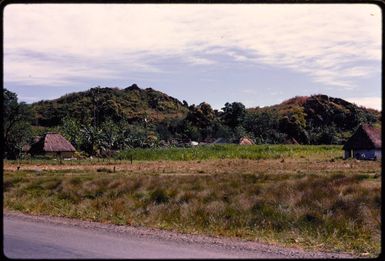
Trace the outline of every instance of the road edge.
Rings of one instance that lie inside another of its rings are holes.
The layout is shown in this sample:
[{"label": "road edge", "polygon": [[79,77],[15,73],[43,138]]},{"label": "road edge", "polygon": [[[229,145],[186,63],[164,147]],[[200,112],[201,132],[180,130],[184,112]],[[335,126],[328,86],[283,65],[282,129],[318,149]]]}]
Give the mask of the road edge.
[{"label": "road edge", "polygon": [[236,238],[217,237],[199,234],[190,234],[154,228],[138,226],[120,225],[81,220],[72,218],[44,215],[37,215],[27,214],[20,212],[7,210],[3,209],[3,217],[14,218],[20,219],[26,221],[42,223],[47,223],[71,227],[77,227],[83,229],[92,229],[102,231],[106,231],[121,234],[133,234],[139,237],[180,242],[182,241],[194,244],[198,244],[211,245],[224,248],[245,251],[257,251],[265,253],[278,254],[286,256],[289,258],[328,258],[345,258],[349,259],[361,257],[355,256],[350,253],[338,252],[340,253],[330,252],[309,251],[299,248],[286,247],[267,243],[263,243],[255,241],[249,241]]}]

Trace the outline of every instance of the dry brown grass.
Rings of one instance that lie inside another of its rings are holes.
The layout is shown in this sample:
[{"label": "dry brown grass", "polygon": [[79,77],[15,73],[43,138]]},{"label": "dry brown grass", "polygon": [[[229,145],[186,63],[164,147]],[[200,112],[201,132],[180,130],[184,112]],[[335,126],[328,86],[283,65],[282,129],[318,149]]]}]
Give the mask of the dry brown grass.
[{"label": "dry brown grass", "polygon": [[5,208],[36,214],[57,215],[118,224],[142,225],[175,230],[183,232],[238,237],[312,249],[353,252],[360,254],[370,253],[372,257],[380,252],[380,211],[381,201],[380,188],[381,163],[376,161],[364,161],[299,157],[283,159],[248,160],[234,159],[190,161],[159,161],[126,163],[117,161],[105,163],[52,165],[24,164],[16,172],[16,165],[5,162],[3,183]]},{"label": "dry brown grass", "polygon": [[241,159],[202,160],[192,161],[151,161],[143,162],[137,161],[132,164],[125,161],[105,162],[99,162],[84,164],[76,164],[76,161],[69,164],[58,165],[42,164],[11,164],[7,162],[4,163],[4,170],[12,172],[17,170],[18,165],[21,170],[28,170],[33,171],[38,170],[43,171],[59,171],[74,170],[82,172],[95,171],[104,169],[113,172],[114,166],[116,172],[133,173],[160,174],[174,174],[178,175],[189,174],[208,174],[245,173],[251,174],[260,173],[268,173],[272,175],[292,174],[296,173],[298,174],[311,172],[316,174],[343,173],[377,173],[381,166],[381,162],[377,161],[337,160],[330,161],[326,160],[314,160],[305,158],[293,159],[288,158],[284,160],[280,159],[255,160]]}]

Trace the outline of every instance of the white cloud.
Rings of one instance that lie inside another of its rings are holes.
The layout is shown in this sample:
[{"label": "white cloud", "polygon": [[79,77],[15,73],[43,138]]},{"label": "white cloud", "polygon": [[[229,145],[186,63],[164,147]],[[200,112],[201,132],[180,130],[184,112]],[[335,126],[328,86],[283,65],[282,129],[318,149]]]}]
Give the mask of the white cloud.
[{"label": "white cloud", "polygon": [[348,101],[356,104],[360,106],[363,106],[369,108],[375,109],[381,111],[381,107],[382,101],[381,97],[352,97],[348,98],[343,98]]},{"label": "white cloud", "polygon": [[70,84],[72,78],[81,78],[91,76],[94,78],[114,78],[114,72],[104,68],[98,68],[94,65],[92,63],[88,64],[82,62],[77,64],[64,63],[59,60],[52,60],[36,57],[30,57],[23,55],[6,55],[4,65],[4,80],[7,82],[12,82],[21,83],[25,85],[61,85]]},{"label": "white cloud", "polygon": [[144,57],[143,60],[140,55],[132,55],[127,57],[123,60],[109,57],[91,57],[86,55],[79,55],[75,58],[71,58],[61,57],[62,55],[49,54],[49,58],[45,53],[40,53],[32,55],[28,51],[16,52],[10,53],[5,53],[4,62],[4,80],[9,83],[13,82],[26,85],[48,85],[53,86],[68,85],[73,83],[74,79],[85,79],[89,78],[98,79],[115,79],[122,74],[129,68],[131,72],[160,72],[160,70],[149,64]]},{"label": "white cloud", "polygon": [[249,59],[251,58],[247,57],[244,55],[239,54],[233,51],[230,51],[226,53],[228,56],[232,57],[235,61],[244,62],[248,61],[252,61],[254,59]]},{"label": "white cloud", "polygon": [[195,65],[208,65],[216,63],[215,61],[200,57],[197,57],[191,56],[184,59],[189,63]]},{"label": "white cloud", "polygon": [[342,71],[344,75],[344,76],[355,77],[364,77],[369,75],[375,72],[375,68],[373,68],[362,66],[354,66],[356,67],[347,68]]},{"label": "white cloud", "polygon": [[[362,4],[304,5],[288,4],[256,5],[252,4],[242,5],[155,5],[147,4],[135,5],[101,4],[89,5],[12,4],[5,8],[4,19],[5,81],[27,81],[39,84],[43,82],[56,83],[66,82],[68,78],[87,75],[94,77],[116,77],[117,73],[112,70],[111,66],[119,67],[123,70],[156,71],[161,70],[152,65],[151,55],[159,57],[163,56],[186,57],[182,60],[190,64],[202,66],[221,63],[201,55],[212,53],[228,55],[236,61],[267,64],[284,68],[308,75],[315,81],[344,88],[354,88],[354,79],[367,77],[379,71],[379,64],[359,65],[363,62],[379,62],[381,58],[381,10],[376,5]],[[63,55],[81,60],[80,64],[68,64],[68,61],[46,61],[44,57],[26,57],[21,61],[14,58],[22,56],[21,52],[26,53],[30,52],[43,53],[53,58]],[[242,50],[242,53],[235,53],[233,49]],[[88,65],[88,61],[98,63]],[[29,75],[35,75],[32,81]]]}]

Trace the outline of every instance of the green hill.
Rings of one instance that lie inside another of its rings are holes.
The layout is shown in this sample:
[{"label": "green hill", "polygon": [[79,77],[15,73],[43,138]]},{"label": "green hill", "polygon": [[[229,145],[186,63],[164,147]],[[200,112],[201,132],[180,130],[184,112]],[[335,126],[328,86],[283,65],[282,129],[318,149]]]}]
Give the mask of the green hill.
[{"label": "green hill", "polygon": [[342,144],[361,123],[381,124],[381,113],[375,110],[362,107],[339,98],[335,98],[324,95],[297,96],[276,105],[246,109],[242,103],[228,103],[224,105],[224,111],[214,111],[208,103],[188,106],[187,102],[178,100],[152,88],[141,89],[135,83],[133,85],[124,89],[95,87],[83,92],[71,93],[54,100],[37,102],[31,105],[33,113],[33,124],[35,128],[59,127],[65,117],[74,119],[81,124],[99,126],[110,119],[114,123],[125,121],[126,127],[135,126],[151,131],[160,140],[185,142],[192,140],[210,142],[220,137],[225,137],[228,141],[236,142],[243,136],[247,136],[257,143],[289,143],[312,144]]},{"label": "green hill", "polygon": [[86,91],[68,94],[54,100],[45,100],[28,105],[17,102],[17,95],[4,89],[3,94],[5,99],[4,106],[7,116],[3,120],[6,145],[7,158],[16,158],[25,143],[32,143],[35,137],[50,131],[61,133],[80,151],[90,155],[109,156],[112,152],[141,147],[184,146],[193,141],[208,143],[216,142],[237,143],[247,136],[249,143],[262,144],[342,144],[349,138],[360,124],[368,123],[381,128],[381,112],[359,106],[339,98],[335,98],[324,95],[297,96],[279,104],[265,107],[246,108],[241,102],[225,103],[221,111],[213,110],[210,104],[203,102],[198,105],[189,105],[152,88],[141,89],[134,84],[126,89],[103,87],[92,88]]},{"label": "green hill", "polygon": [[33,125],[39,126],[50,127],[60,125],[62,119],[66,116],[76,119],[83,123],[94,121],[98,123],[104,122],[108,118],[117,121],[124,119],[131,123],[139,122],[145,120],[155,123],[167,119],[182,118],[189,109],[178,100],[163,93],[150,88],[144,89],[139,88],[135,83],[133,85],[124,89],[104,87],[106,88],[97,87],[83,92],[71,93],[54,100],[40,101],[31,105],[34,115]]},{"label": "green hill", "polygon": [[362,123],[370,123],[380,127],[381,123],[381,112],[376,110],[358,106],[343,99],[330,97],[326,95],[319,94],[310,96],[297,96],[276,105],[259,108],[250,108],[248,112],[261,113],[266,113],[276,115],[279,119],[279,129],[283,132],[287,134],[289,139],[291,138],[300,143],[324,144],[337,143],[341,143],[351,136],[353,131]]},{"label": "green hill", "polygon": [[351,130],[361,123],[362,121],[374,123],[381,120],[381,114],[379,111],[372,109],[368,109],[362,106],[358,106],[343,99],[330,97],[326,95],[318,94],[320,95],[304,96],[297,96],[285,101],[278,105],[270,106],[273,108],[278,110],[281,115],[290,115],[299,110],[303,115],[306,121],[306,125],[314,127],[321,127],[333,125],[339,129],[346,131]]}]

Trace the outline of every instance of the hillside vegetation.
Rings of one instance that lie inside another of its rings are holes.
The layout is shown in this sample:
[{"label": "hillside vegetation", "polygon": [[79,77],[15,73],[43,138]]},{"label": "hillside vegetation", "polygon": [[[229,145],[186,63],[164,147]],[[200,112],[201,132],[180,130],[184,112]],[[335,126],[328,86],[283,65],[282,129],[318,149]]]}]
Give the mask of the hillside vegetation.
[{"label": "hillside vegetation", "polygon": [[[5,90],[6,110],[17,114],[21,111],[29,117],[21,117],[23,124],[10,124],[12,119],[4,117],[4,126],[16,127],[23,125],[25,130],[23,136],[15,137],[15,131],[4,130],[10,135],[4,138],[6,145],[6,158],[16,158],[25,142],[32,142],[34,136],[41,135],[48,131],[58,132],[67,138],[82,155],[110,156],[116,152],[136,148],[175,147],[184,147],[191,141],[211,143],[220,137],[226,143],[238,143],[242,137],[247,137],[256,144],[343,144],[362,122],[381,126],[381,112],[357,106],[344,100],[323,95],[298,96],[273,106],[251,108],[247,108],[240,102],[226,103],[221,110],[215,110],[206,102],[190,105],[151,88],[142,89],[134,84],[124,89],[104,87],[98,87],[82,92],[68,94],[55,100],[42,101],[28,105],[21,103],[17,104],[17,95]],[[28,121],[32,128],[25,125]]]},{"label": "hillside vegetation", "polygon": [[34,113],[34,124],[39,126],[52,127],[62,124],[62,118],[69,117],[77,120],[80,122],[96,121],[96,124],[100,124],[109,119],[116,121],[124,119],[131,123],[135,123],[142,122],[145,118],[149,121],[153,121],[158,122],[170,118],[181,117],[187,113],[188,109],[178,100],[165,94],[151,88],[141,89],[135,84],[124,89],[114,88],[104,88],[96,87],[84,92],[72,93],[54,100],[46,101],[42,101],[32,104],[32,109]]},{"label": "hillside vegetation", "polygon": [[248,110],[252,113],[263,115],[267,118],[271,118],[271,116],[278,118],[278,127],[292,139],[299,143],[306,144],[306,143],[315,144],[341,144],[347,140],[361,123],[367,123],[373,124],[379,128],[381,124],[381,113],[373,109],[369,109],[355,105],[342,99],[330,97],[326,95],[314,95],[310,96],[297,96],[288,100],[284,101],[280,104],[261,108],[253,108]]}]

